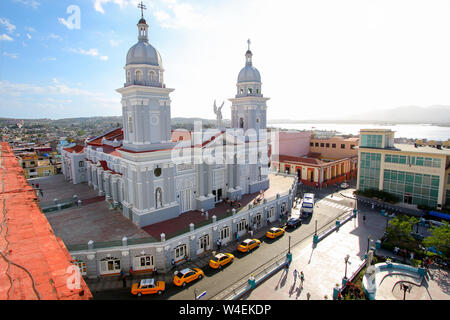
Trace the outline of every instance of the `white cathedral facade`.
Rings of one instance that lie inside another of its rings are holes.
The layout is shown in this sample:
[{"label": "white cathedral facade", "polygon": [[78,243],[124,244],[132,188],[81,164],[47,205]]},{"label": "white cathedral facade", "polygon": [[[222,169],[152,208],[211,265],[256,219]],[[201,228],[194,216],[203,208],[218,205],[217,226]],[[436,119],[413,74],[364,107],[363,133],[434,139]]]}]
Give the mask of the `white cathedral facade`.
[{"label": "white cathedral facade", "polygon": [[214,131],[197,128],[189,134],[191,138],[179,141],[173,138],[171,127],[171,93],[175,89],[167,88],[164,82],[164,71],[160,54],[148,41],[148,25],[143,17],[138,23],[138,42],[128,50],[125,68],[126,81],[123,87],[117,90],[121,95],[123,126],[86,141],[84,148],[64,148],[62,152],[62,170],[67,179],[75,183],[86,182],[115,206],[121,207],[123,215],[141,227],[174,218],[188,211],[214,208],[215,204],[226,198],[239,199],[245,194],[254,193],[269,188],[268,167],[268,144],[266,134],[266,102],[270,99],[263,96],[259,71],[252,65],[252,53],[249,48],[245,55],[245,65],[238,75],[236,96],[231,99],[231,128],[222,128],[220,110],[214,110],[218,115],[217,127]]}]

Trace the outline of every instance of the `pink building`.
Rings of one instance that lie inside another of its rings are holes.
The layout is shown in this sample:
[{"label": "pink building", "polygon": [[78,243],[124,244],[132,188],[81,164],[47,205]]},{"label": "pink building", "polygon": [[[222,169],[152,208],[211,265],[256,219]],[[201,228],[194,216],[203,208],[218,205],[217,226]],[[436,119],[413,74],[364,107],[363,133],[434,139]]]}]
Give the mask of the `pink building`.
[{"label": "pink building", "polygon": [[272,134],[271,149],[273,155],[281,155],[297,157],[301,157],[307,155],[310,151],[310,145],[311,131],[279,131]]}]

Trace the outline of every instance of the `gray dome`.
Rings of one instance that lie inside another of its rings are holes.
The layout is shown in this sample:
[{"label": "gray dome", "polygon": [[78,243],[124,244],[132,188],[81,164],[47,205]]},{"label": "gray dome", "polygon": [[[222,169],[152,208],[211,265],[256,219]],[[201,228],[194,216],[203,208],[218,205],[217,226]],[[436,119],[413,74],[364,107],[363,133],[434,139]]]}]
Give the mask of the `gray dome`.
[{"label": "gray dome", "polygon": [[141,41],[131,47],[127,54],[126,65],[139,64],[147,64],[162,67],[162,60],[160,55],[158,51],[151,45],[145,41]]},{"label": "gray dome", "polygon": [[256,68],[249,64],[248,64],[239,72],[238,79],[237,83],[248,82],[261,82],[261,77],[259,72]]}]

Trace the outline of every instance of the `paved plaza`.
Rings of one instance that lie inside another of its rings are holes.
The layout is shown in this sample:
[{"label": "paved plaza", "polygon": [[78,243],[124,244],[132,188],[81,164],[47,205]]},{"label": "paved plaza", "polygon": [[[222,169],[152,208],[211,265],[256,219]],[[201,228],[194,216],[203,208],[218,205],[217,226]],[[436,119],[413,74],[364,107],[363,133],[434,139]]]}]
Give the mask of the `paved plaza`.
[{"label": "paved plaza", "polygon": [[66,245],[81,244],[86,244],[90,240],[97,242],[120,240],[125,236],[129,238],[138,238],[149,237],[149,234],[139,228],[128,219],[124,217],[119,209],[110,210],[108,203],[104,201],[104,197],[99,197],[97,191],[90,187],[85,183],[75,185],[65,179],[63,175],[54,175],[54,176],[32,179],[28,183],[39,183],[39,188],[43,190],[43,197],[40,197],[40,205],[51,202],[55,199],[70,199],[76,194],[82,201],[81,207],[74,207],[57,211],[46,213],[46,216],[56,235],[61,238]]},{"label": "paved plaza", "polygon": [[39,184],[39,187],[42,191],[42,195],[38,193],[41,204],[52,203],[54,199],[62,200],[67,199],[72,199],[74,195],[77,195],[78,199],[85,200],[94,198],[98,197],[98,191],[93,189],[92,187],[89,187],[87,183],[74,184],[66,180],[63,174],[58,174],[52,176],[36,178],[34,179],[28,179],[29,183],[34,185]]},{"label": "paved plaza", "polygon": [[[348,253],[350,257],[347,267],[347,277],[351,276],[363,262],[368,243],[368,237],[375,240],[379,239],[383,235],[386,219],[374,211],[368,212],[366,222],[363,222],[361,215],[341,226],[340,230],[331,234],[320,242],[314,247],[311,240],[292,248],[293,259],[290,268],[279,271],[252,291],[246,294],[242,299],[255,300],[306,300],[309,292],[311,300],[317,300],[332,299],[333,289],[338,283],[340,286],[345,273],[345,265],[344,258]],[[448,271],[431,269],[428,277],[424,280],[422,289],[413,289],[411,298],[446,300],[450,299]],[[382,288],[387,288],[393,293],[384,298],[392,300],[403,298],[393,286],[398,279],[393,278],[386,281]],[[294,277],[294,270],[303,271],[305,278],[303,285],[299,279]],[[381,254],[386,255],[390,252],[379,250]],[[375,243],[371,241],[370,246],[375,246]]]}]

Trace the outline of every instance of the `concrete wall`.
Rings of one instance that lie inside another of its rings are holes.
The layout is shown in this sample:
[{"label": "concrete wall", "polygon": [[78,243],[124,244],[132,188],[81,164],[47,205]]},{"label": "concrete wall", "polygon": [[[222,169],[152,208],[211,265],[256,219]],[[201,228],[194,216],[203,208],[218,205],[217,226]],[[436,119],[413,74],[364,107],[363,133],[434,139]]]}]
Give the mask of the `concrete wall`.
[{"label": "concrete wall", "polygon": [[310,131],[281,131],[275,133],[273,137],[271,142],[272,154],[286,155],[291,156],[295,156],[299,157],[307,155],[310,151]]}]

